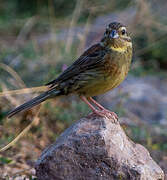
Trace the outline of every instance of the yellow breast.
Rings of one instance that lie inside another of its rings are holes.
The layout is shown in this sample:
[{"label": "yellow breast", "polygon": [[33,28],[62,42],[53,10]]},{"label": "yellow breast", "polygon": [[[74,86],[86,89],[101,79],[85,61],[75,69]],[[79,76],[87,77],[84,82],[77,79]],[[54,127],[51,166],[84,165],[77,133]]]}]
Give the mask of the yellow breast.
[{"label": "yellow breast", "polygon": [[116,87],[124,80],[127,75],[131,61],[132,52],[127,52],[127,48],[126,51],[126,52],[121,48],[117,48],[117,50],[113,50],[111,54],[109,53],[105,56],[105,60],[104,60],[102,65],[101,66],[102,71],[100,75],[99,73],[99,76],[97,72],[97,77],[96,79],[93,79],[81,89],[80,93],[83,94],[88,97],[93,96],[99,95],[111,90]]}]

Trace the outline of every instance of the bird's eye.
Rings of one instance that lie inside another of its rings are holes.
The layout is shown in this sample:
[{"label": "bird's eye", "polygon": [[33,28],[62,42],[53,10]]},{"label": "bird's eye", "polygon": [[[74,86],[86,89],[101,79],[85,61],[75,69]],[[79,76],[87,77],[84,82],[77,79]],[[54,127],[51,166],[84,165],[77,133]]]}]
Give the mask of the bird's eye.
[{"label": "bird's eye", "polygon": [[126,34],[126,30],[124,29],[121,31],[122,35],[125,35]]}]

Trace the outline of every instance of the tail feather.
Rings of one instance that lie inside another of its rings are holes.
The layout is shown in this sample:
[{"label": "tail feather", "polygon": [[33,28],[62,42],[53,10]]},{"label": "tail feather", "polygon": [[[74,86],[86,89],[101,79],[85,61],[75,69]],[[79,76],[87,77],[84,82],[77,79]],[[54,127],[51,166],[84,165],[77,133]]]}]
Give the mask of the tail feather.
[{"label": "tail feather", "polygon": [[[39,104],[47,99],[50,99],[48,98],[53,97],[53,93],[52,95],[53,92],[50,93],[50,91],[48,91],[38,96],[27,102],[26,102],[23,104],[19,106],[13,110],[8,113],[7,115],[9,118],[18,113],[22,111],[27,110]],[[57,91],[58,92],[54,92],[54,96],[59,95],[59,92]]]}]

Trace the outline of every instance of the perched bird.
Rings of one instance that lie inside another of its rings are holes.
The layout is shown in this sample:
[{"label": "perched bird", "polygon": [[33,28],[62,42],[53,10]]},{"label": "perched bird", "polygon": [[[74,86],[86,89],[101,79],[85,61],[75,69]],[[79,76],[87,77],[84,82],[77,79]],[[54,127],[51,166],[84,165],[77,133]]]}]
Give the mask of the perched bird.
[{"label": "perched bird", "polygon": [[47,84],[48,90],[40,95],[25,103],[13,110],[8,113],[8,117],[10,117],[21,111],[31,108],[48,99],[57,97],[62,95],[77,94],[91,109],[95,114],[103,116],[108,115],[113,115],[117,118],[116,114],[106,109],[93,99],[92,97],[97,95],[102,94],[118,86],[125,78],[128,72],[131,63],[132,55],[132,44],[131,39],[127,31],[126,27],[122,24],[118,22],[111,22],[107,27],[103,37],[99,43],[95,44],[89,48],[70,66],[55,79]]}]

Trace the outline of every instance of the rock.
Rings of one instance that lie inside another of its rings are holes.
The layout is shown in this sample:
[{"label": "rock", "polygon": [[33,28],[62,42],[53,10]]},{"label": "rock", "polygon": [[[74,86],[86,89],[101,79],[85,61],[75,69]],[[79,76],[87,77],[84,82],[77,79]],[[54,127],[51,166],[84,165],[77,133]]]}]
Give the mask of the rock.
[{"label": "rock", "polygon": [[160,167],[154,161],[150,156],[148,151],[140,144],[136,144],[129,139],[124,132],[119,123],[113,123],[111,119],[99,117],[92,114],[84,118],[83,118],[75,123],[64,132],[60,136],[54,144],[45,149],[40,157],[37,161],[35,166],[37,178],[40,180],[115,180],[119,179],[124,180],[164,180],[164,174]]},{"label": "rock", "polygon": [[[140,77],[136,77],[128,76],[128,78],[117,88],[103,95],[101,95],[97,97],[97,101],[105,107],[112,110],[112,111],[116,111],[120,109],[122,109],[129,112],[134,114],[135,115],[140,119],[146,122],[153,124],[158,123],[162,125],[167,125],[167,115],[166,111],[167,101],[167,78],[163,78],[152,76]],[[128,116],[128,113],[126,113],[125,116]]]}]

